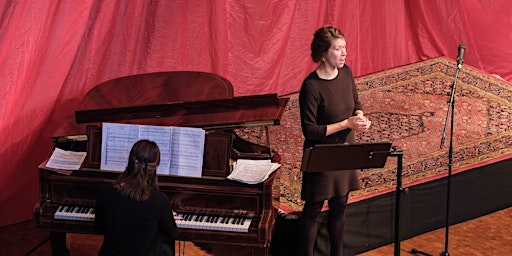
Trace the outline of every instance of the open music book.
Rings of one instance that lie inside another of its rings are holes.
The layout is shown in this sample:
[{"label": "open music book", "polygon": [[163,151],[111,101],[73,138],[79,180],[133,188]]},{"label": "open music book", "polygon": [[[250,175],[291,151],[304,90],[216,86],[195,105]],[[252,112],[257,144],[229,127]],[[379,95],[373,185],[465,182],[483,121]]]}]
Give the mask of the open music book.
[{"label": "open music book", "polygon": [[233,167],[233,172],[226,178],[249,184],[256,184],[260,183],[264,181],[268,178],[270,174],[280,167],[280,164],[276,163],[272,163],[271,160],[256,160],[242,159],[238,159]]},{"label": "open music book", "polygon": [[46,167],[58,170],[79,170],[86,156],[87,152],[82,152],[66,151],[59,148],[55,148],[50,158],[46,163]]},{"label": "open music book", "polygon": [[103,123],[102,128],[101,165],[101,170],[121,171],[125,170],[131,148],[136,141],[143,139],[154,141],[159,146],[161,154],[160,163],[157,169],[157,173],[161,174],[196,177],[200,177],[202,173],[202,169],[205,139],[205,131],[200,128],[168,126],[139,125],[135,124]]}]

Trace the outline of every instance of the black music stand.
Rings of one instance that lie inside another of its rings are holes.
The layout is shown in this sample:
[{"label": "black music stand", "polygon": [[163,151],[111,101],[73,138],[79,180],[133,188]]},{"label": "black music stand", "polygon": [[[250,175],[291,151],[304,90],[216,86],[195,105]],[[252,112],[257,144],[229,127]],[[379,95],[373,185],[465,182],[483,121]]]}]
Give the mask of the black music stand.
[{"label": "black music stand", "polygon": [[396,149],[396,147],[391,148],[391,142],[378,142],[374,143],[337,144],[321,144],[304,150],[302,162],[301,171],[308,172],[363,169],[374,168],[384,168],[388,156],[397,157],[397,173],[395,201],[395,211],[394,256],[400,256],[399,219],[399,210],[400,196],[401,192],[407,192],[407,189],[402,189],[402,166],[403,152]]},{"label": "black music stand", "polygon": [[301,171],[308,172],[361,169],[376,168],[381,168],[385,165],[387,158],[390,154],[391,142],[378,142],[376,143],[365,143],[343,144],[320,144],[304,150],[302,161]]}]

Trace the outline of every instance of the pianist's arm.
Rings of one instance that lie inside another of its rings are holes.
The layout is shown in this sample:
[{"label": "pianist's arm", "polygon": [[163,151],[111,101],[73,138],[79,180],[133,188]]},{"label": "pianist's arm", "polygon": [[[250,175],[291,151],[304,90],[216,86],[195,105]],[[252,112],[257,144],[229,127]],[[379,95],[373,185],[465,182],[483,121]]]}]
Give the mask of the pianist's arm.
[{"label": "pianist's arm", "polygon": [[105,230],[103,225],[105,216],[104,211],[104,200],[103,191],[106,187],[101,187],[97,193],[96,197],[94,210],[95,212],[95,217],[94,221],[96,232],[99,234],[104,234]]},{"label": "pianist's arm", "polygon": [[173,215],[173,211],[167,195],[162,192],[159,192],[159,196],[161,201],[163,202],[161,203],[167,207],[163,207],[162,211],[160,214],[161,218],[160,219],[161,221],[159,226],[161,231],[166,238],[171,240],[173,241],[177,239],[178,237],[179,231]]}]

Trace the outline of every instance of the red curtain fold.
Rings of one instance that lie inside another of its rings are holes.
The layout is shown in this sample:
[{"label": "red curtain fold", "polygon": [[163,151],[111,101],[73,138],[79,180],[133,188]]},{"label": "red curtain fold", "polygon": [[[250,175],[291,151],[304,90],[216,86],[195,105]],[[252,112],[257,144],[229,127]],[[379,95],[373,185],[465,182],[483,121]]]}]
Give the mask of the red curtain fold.
[{"label": "red curtain fold", "polygon": [[47,157],[52,148],[51,135],[73,111],[86,92],[101,82],[121,76],[158,71],[187,70],[212,72],[225,77],[232,82],[236,96],[270,93],[288,94],[299,90],[302,80],[316,66],[310,59],[310,44],[314,31],[323,24],[338,26],[346,35],[348,47],[348,62],[357,76],[440,56],[456,59],[458,44],[465,43],[465,64],[512,81],[512,48],[508,47],[508,42],[512,41],[512,6],[506,0],[484,1],[475,0],[361,1],[342,0],[338,1],[275,0],[173,1],[158,0],[148,1],[35,1],[10,0],[0,2],[0,103],[0,165],[3,169],[0,173],[0,226],[31,219],[32,208],[38,200],[37,166]]}]

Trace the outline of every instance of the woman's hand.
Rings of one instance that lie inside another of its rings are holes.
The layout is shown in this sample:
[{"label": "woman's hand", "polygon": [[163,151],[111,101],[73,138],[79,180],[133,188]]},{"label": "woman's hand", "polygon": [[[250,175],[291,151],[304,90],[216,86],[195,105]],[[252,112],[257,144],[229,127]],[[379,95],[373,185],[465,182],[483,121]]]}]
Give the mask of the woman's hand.
[{"label": "woman's hand", "polygon": [[172,210],[172,215],[175,220],[183,220],[183,218],[175,212],[173,211]]},{"label": "woman's hand", "polygon": [[358,114],[358,115],[350,117],[340,122],[334,123],[327,126],[326,132],[326,136],[328,136],[339,131],[346,129],[350,129],[355,130],[359,132],[367,130],[370,127],[371,123],[363,114]]},{"label": "woman's hand", "polygon": [[368,120],[365,116],[361,115],[356,115],[358,116],[353,116],[348,119],[350,128],[359,132],[367,130],[371,125],[371,121]]}]

